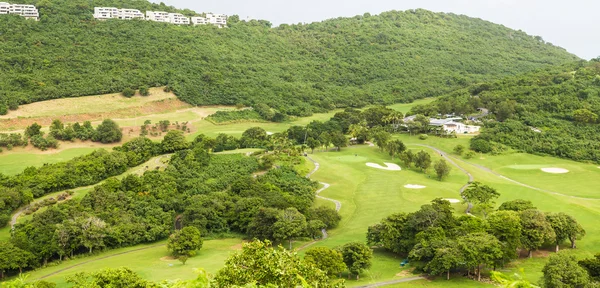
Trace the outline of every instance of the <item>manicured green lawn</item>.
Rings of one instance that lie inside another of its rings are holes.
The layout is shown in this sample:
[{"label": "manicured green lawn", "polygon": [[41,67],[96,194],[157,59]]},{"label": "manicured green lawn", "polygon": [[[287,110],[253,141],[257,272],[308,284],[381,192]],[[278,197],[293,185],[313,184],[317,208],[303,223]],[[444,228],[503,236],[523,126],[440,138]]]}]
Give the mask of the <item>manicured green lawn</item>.
[{"label": "manicured green lawn", "polygon": [[395,104],[387,106],[388,107],[392,109],[396,110],[405,114],[410,111],[410,109],[416,105],[424,105],[432,102],[436,99],[434,98],[427,98],[423,99],[420,99],[408,104]]},{"label": "manicured green lawn", "polygon": [[[66,261],[58,265],[30,272],[29,280],[36,280],[41,278],[45,280],[57,283],[57,287],[63,287],[67,285],[65,278],[81,271],[92,272],[107,268],[127,267],[138,273],[143,277],[150,280],[159,282],[163,280],[190,279],[196,276],[194,269],[199,266],[211,273],[215,273],[222,267],[225,260],[230,254],[241,248],[242,239],[222,239],[220,240],[208,240],[203,243],[203,247],[197,256],[190,258],[183,266],[179,261],[162,258],[170,255],[166,248],[165,241],[153,244],[143,245],[114,250],[94,256]],[[117,255],[125,252],[126,254]],[[57,274],[49,275],[56,272]]]},{"label": "manicured green lawn", "polygon": [[7,175],[14,175],[20,173],[26,168],[32,166],[39,167],[46,163],[50,164],[69,160],[73,158],[93,152],[97,148],[73,148],[53,154],[40,154],[16,153],[12,154],[8,153],[0,153],[0,173]]},{"label": "manicured green lawn", "polygon": [[[388,155],[381,152],[376,148],[363,145],[347,148],[343,148],[341,152],[321,152],[310,156],[321,164],[318,172],[313,175],[313,179],[331,184],[330,188],[322,192],[322,196],[340,200],[342,204],[341,214],[343,218],[339,228],[329,231],[329,238],[312,246],[336,247],[352,241],[366,242],[366,234],[368,226],[375,224],[388,215],[399,212],[411,212],[416,210],[422,205],[427,203],[436,198],[459,198],[458,194],[459,188],[468,181],[468,177],[454,168],[449,178],[441,182],[434,179],[432,175],[425,174],[411,170],[391,171],[382,170],[366,166],[367,162],[379,163],[388,162],[400,164],[398,160],[392,160]],[[360,281],[348,280],[348,285],[368,284],[395,278],[396,274],[400,272],[399,263],[403,261],[401,257],[382,251],[376,251],[372,268],[362,276]],[[408,184],[426,185],[426,189],[408,189],[403,187]],[[435,162],[440,156],[431,153]]]}]

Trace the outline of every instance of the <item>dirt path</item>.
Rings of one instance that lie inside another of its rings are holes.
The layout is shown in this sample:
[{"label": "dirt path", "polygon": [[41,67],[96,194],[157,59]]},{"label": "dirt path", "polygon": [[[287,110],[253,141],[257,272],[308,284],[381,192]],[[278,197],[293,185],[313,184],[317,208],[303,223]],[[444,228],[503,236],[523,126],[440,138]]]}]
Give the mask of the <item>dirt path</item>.
[{"label": "dirt path", "polygon": [[[335,209],[339,212],[342,206],[341,202],[337,200],[321,196],[319,194],[330,187],[330,184],[323,182],[319,182],[319,183],[324,186],[315,192],[317,198],[332,202],[334,203],[336,207]],[[312,171],[307,174],[306,177],[309,178],[320,169],[320,164],[313,159],[308,156],[306,156],[307,159],[314,163],[315,167]],[[304,249],[313,245],[319,241],[312,241],[296,249],[299,251]],[[322,238],[319,240],[323,240],[328,238],[328,234],[325,228],[321,230],[322,234]]]}]

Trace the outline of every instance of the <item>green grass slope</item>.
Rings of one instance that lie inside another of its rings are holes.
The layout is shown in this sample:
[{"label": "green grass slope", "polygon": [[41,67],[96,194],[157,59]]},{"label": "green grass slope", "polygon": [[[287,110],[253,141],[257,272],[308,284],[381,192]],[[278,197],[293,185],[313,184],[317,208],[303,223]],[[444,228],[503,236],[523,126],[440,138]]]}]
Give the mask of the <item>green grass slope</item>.
[{"label": "green grass slope", "polygon": [[[303,25],[283,25],[273,29],[268,21],[237,22],[232,20],[227,30],[209,26],[181,26],[145,21],[97,21],[92,18],[93,6],[111,6],[155,10],[171,10],[175,9],[145,1],[85,0],[30,0],[25,2],[37,5],[41,15],[40,22],[26,21],[20,17],[7,15],[0,18],[0,101],[1,105],[11,106],[48,99],[119,92],[128,87],[170,85],[181,99],[192,104],[251,104],[264,103],[286,114],[305,115],[338,107],[359,106],[369,103],[384,103],[409,102],[414,99],[441,95],[476,82],[492,80],[546,66],[577,60],[575,56],[536,37],[479,19],[422,10],[393,11],[374,16],[367,14],[350,18],[341,18]],[[192,16],[194,11],[182,11]]]}]

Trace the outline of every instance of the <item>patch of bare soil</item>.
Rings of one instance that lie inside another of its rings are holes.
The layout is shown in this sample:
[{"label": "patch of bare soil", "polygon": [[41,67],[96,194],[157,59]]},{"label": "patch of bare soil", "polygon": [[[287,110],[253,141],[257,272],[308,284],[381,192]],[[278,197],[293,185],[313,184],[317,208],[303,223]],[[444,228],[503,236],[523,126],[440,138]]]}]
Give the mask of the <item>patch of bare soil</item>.
[{"label": "patch of bare soil", "polygon": [[163,256],[165,257],[161,257],[160,260],[163,261],[175,261],[178,259],[172,256]]},{"label": "patch of bare soil", "polygon": [[397,277],[402,277],[402,278],[406,277],[413,276],[413,272],[415,268],[410,268],[405,270],[404,270],[400,272],[395,275]]},{"label": "patch of bare soil", "polygon": [[69,123],[89,121],[100,121],[108,118],[112,119],[119,118],[129,119],[133,116],[144,116],[169,112],[171,112],[190,107],[190,105],[177,99],[165,99],[163,100],[146,103],[141,106],[125,108],[108,112],[96,113],[89,113],[66,115],[47,116],[41,117],[22,118],[0,119],[0,131],[12,131],[26,128],[34,123],[38,123],[42,126],[49,126],[53,120],[58,119],[65,123]]}]

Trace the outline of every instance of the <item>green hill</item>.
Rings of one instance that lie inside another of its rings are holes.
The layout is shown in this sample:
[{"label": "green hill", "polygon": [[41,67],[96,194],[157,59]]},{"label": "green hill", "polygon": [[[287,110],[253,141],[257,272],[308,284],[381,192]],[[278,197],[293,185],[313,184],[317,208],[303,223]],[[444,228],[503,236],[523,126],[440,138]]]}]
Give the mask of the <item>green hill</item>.
[{"label": "green hill", "polygon": [[[338,107],[359,106],[371,103],[386,104],[442,95],[471,84],[529,71],[542,67],[574,61],[577,57],[536,37],[482,20],[451,14],[435,13],[424,10],[392,11],[376,16],[367,15],[335,19],[304,25],[283,25],[273,29],[268,21],[239,22],[233,16],[226,30],[210,26],[180,26],[146,21],[92,20],[93,6],[111,6],[153,10],[175,11],[175,8],[143,1],[31,0],[26,2],[37,5],[41,15],[40,22],[28,21],[17,16],[3,15],[0,20],[0,99],[13,109],[19,104],[57,98],[118,92],[126,88],[169,85],[182,100],[196,105],[217,104],[242,104],[252,106],[262,102],[288,115],[305,115]],[[191,16],[193,11],[180,11]]]},{"label": "green hill", "polygon": [[[516,149],[530,153],[544,154],[581,161],[600,162],[600,122],[598,118],[600,114],[600,58],[589,62],[583,61],[552,67],[494,82],[474,85],[440,98],[428,105],[416,107],[412,110],[412,114],[419,113],[433,115],[440,113],[458,113],[463,114],[474,113],[478,107],[485,107],[490,109],[492,121],[486,123],[486,128],[472,143],[477,139],[504,144]],[[484,145],[484,150],[493,149],[493,145]]]}]

